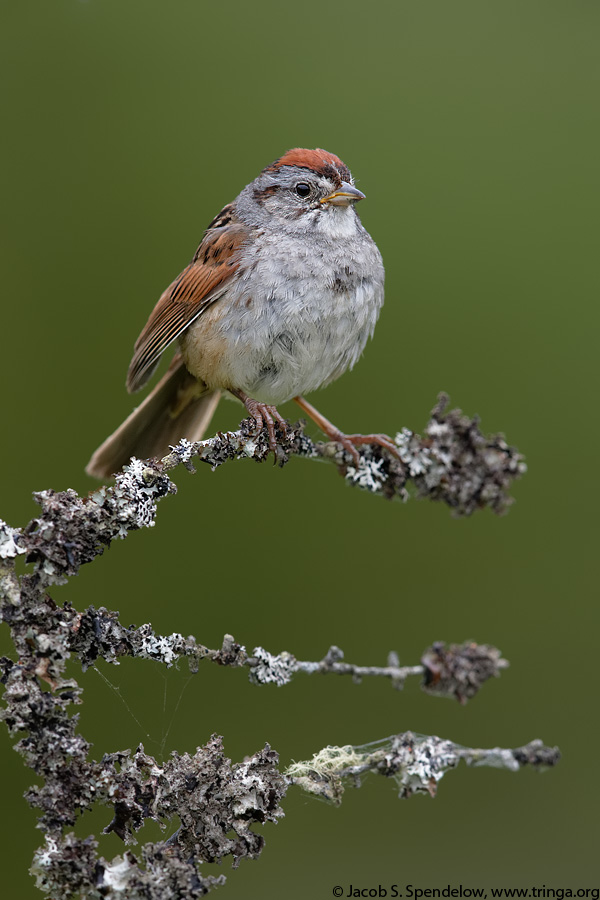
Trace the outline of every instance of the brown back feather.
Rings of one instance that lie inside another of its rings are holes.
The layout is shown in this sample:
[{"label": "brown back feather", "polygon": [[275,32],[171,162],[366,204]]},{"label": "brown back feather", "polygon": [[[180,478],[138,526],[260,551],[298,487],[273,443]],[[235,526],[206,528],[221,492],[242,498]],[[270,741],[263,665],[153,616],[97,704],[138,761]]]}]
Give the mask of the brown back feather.
[{"label": "brown back feather", "polygon": [[132,393],[142,388],[154,371],[164,350],[210,305],[222,295],[228,281],[239,265],[239,252],[248,234],[248,229],[237,220],[230,204],[215,219],[206,233],[192,261],[166,290],[161,296],[136,342],[126,381],[127,390]]}]

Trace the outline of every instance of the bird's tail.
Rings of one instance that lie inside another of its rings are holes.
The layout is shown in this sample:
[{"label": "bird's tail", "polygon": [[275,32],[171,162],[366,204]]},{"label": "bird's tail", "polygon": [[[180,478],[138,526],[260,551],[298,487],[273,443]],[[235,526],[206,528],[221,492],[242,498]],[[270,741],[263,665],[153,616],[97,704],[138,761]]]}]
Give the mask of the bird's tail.
[{"label": "bird's tail", "polygon": [[161,457],[167,454],[169,446],[175,444],[184,437],[191,441],[201,440],[212,418],[220,397],[220,392],[210,390],[197,381],[186,369],[180,354],[176,354],[167,372],[145,399],[93,454],[86,468],[86,472],[93,477],[102,478],[109,477],[127,463],[134,454],[137,458]]}]

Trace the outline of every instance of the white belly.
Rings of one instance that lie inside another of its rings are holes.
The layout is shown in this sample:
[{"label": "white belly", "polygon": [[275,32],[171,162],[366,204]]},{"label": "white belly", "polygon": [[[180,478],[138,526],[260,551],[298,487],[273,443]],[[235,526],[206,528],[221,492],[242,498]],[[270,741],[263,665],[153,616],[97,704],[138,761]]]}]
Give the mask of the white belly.
[{"label": "white belly", "polygon": [[281,242],[267,253],[268,264],[240,267],[245,273],[231,285],[230,289],[195,321],[180,339],[187,368],[211,387],[237,388],[258,401],[276,405],[328,384],[356,363],[373,331],[383,300],[383,269],[376,246],[371,242],[373,254],[365,260],[365,272],[359,270],[343,246],[333,258],[329,252],[327,268],[320,254],[302,256]]}]

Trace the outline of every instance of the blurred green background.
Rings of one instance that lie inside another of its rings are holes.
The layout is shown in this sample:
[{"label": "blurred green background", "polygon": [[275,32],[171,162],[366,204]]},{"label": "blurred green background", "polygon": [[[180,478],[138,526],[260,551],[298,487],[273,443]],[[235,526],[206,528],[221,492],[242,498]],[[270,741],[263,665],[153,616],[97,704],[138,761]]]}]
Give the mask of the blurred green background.
[{"label": "blurred green background", "polygon": [[[392,782],[371,778],[336,810],[290,789],[280,825],[265,828],[266,848],[260,860],[217,870],[230,877],[218,896],[330,897],[333,886],[422,885],[590,887],[597,872],[597,575],[591,568],[597,542],[597,440],[592,390],[598,323],[599,51],[600,6],[587,0],[452,0],[329,3],[306,0],[299,8],[270,2],[211,4],[197,0],[4,0],[0,8],[0,62],[2,82],[2,419],[0,516],[17,526],[36,514],[32,490],[94,487],[82,470],[92,450],[133,407],[123,383],[134,340],[161,291],[190,259],[208,222],[261,168],[292,146],[325,147],[346,161],[368,198],[359,212],[382,251],[387,270],[386,303],[376,334],[358,367],[312,401],[346,431],[422,429],[439,390],[526,453],[530,470],[514,491],[518,501],[505,519],[484,512],[462,522],[429,503],[391,504],[347,488],[331,468],[294,459],[284,470],[244,463],[177,475],[179,494],[160,505],[157,525],[114,546],[68,586],[53,591],[57,601],[119,609],[124,623],[151,621],[158,631],[192,633],[212,647],[229,631],[241,642],[316,660],[335,642],[351,661],[382,665],[391,648],[409,665],[433,640],[490,642],[500,647],[512,667],[466,707],[424,696],[414,683],[398,694],[386,683],[298,677],[287,689],[252,688],[242,673],[204,665],[196,677],[139,661],[101,669],[128,705],[92,670],[85,675],[81,726],[97,753],[144,744],[149,753],[192,750],[217,731],[234,761],[270,742],[286,765],[329,744],[363,743],[410,728],[474,746],[518,746],[537,736],[563,749],[561,766],[545,774],[460,769],[443,779],[436,799],[397,800]],[[0,734],[2,886],[6,896],[37,897],[27,870],[40,835],[21,795],[33,778]],[[110,814],[104,809],[77,823],[80,835],[102,828]],[[226,402],[214,427],[235,427],[240,410]],[[113,835],[101,847],[110,857],[123,849]]]}]

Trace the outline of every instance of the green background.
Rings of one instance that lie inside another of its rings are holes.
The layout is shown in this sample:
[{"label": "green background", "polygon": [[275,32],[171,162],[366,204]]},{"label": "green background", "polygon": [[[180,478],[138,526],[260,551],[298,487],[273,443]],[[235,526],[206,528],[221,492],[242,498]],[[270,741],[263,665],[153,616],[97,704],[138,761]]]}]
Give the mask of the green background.
[{"label": "green background", "polygon": [[[284,470],[245,463],[175,475],[180,492],[160,505],[157,525],[114,546],[70,584],[52,592],[57,601],[119,609],[124,623],[151,621],[158,631],[191,633],[214,648],[229,631],[241,642],[316,660],[335,642],[352,662],[381,665],[392,648],[410,665],[433,640],[476,640],[500,646],[512,667],[467,706],[423,696],[415,683],[397,694],[385,683],[299,677],[285,689],[251,687],[243,672],[203,665],[197,677],[130,660],[101,670],[126,699],[127,707],[94,670],[85,674],[81,726],[97,754],[143,743],[149,753],[192,750],[217,731],[234,761],[270,742],[286,765],[329,744],[360,744],[408,729],[474,746],[518,746],[537,736],[563,750],[560,767],[544,774],[460,769],[443,779],[436,799],[397,800],[392,782],[372,777],[337,810],[290,789],[281,823],[265,828],[267,846],[260,860],[217,870],[230,877],[218,896],[331,897],[333,886],[539,886],[581,888],[597,886],[597,574],[590,569],[596,546],[598,445],[592,375],[597,356],[600,6],[588,0],[432,0],[387,2],[213,3],[188,0],[3,0],[0,11],[2,226],[2,415],[0,516],[17,526],[35,514],[32,490],[93,487],[82,470],[92,450],[133,407],[123,384],[134,341],[160,292],[190,259],[207,223],[259,170],[291,146],[323,147],[341,156],[368,197],[359,210],[386,261],[386,304],[374,339],[357,368],[312,400],[346,431],[422,429],[439,390],[526,453],[530,470],[514,491],[518,502],[504,519],[483,512],[461,522],[430,503],[391,504],[347,488],[330,467],[294,459]],[[40,835],[21,795],[33,778],[0,734],[2,888],[5,896],[38,897],[27,870]],[[81,819],[78,834],[101,829],[110,815],[105,808]],[[235,427],[240,410],[224,402],[214,428]],[[113,835],[101,845],[108,857],[123,850]]]}]

